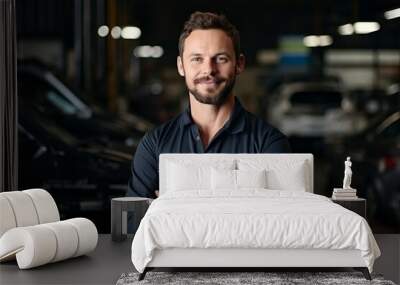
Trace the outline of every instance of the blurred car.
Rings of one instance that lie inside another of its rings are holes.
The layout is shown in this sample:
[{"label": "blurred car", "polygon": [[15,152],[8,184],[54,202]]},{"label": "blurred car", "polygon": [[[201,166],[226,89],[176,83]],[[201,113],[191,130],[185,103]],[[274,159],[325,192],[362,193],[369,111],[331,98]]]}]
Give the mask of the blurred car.
[{"label": "blurred car", "polygon": [[378,218],[387,223],[400,227],[400,132],[400,111],[396,110],[390,112],[371,122],[367,128],[357,134],[337,140],[328,140],[327,145],[330,150],[331,172],[331,187],[341,187],[344,167],[343,162],[348,155],[353,162],[353,170],[352,187],[357,189],[359,196],[369,199],[370,217]]},{"label": "blurred car", "polygon": [[93,220],[101,232],[109,232],[110,220],[110,198],[124,196],[126,191],[130,172],[130,164],[137,146],[144,133],[153,126],[140,118],[133,115],[117,116],[106,113],[86,102],[77,96],[60,80],[47,67],[36,64],[18,64],[18,84],[19,180],[19,189],[39,187],[45,188],[52,194],[56,201],[63,218],[78,216],[84,216]]},{"label": "blurred car", "polygon": [[109,226],[110,198],[124,196],[127,188],[127,183],[130,173],[130,162],[132,157],[132,153],[125,153],[111,149],[95,142],[81,139],[55,122],[38,113],[28,109],[19,108],[18,131],[19,163],[19,189],[38,188],[47,189],[55,199],[63,219],[76,216],[84,216],[92,219],[98,227],[100,232],[109,232]]},{"label": "blurred car", "polygon": [[18,67],[18,97],[19,105],[24,105],[25,109],[31,109],[56,122],[68,130],[80,137],[88,141],[93,141],[112,148],[133,153],[145,132],[152,128],[151,124],[140,118],[131,114],[122,117],[109,114],[96,107],[90,105],[77,96],[60,80],[47,68],[36,64],[20,64]]},{"label": "blurred car", "polygon": [[345,135],[360,130],[364,127],[366,122],[364,117],[354,112],[352,104],[341,87],[337,83],[327,82],[298,82],[294,83],[284,84],[280,89],[280,91],[271,105],[269,112],[270,116],[269,120],[284,133],[289,136],[310,137],[322,137],[332,135]]}]

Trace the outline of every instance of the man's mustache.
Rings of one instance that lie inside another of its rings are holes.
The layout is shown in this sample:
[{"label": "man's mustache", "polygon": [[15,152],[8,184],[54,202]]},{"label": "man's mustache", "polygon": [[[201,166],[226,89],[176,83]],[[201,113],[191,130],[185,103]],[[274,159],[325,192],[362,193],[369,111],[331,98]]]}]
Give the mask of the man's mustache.
[{"label": "man's mustache", "polygon": [[217,77],[205,76],[207,77],[203,77],[195,79],[194,82],[196,84],[212,81],[215,83],[220,83],[226,80],[226,79],[221,77]]}]

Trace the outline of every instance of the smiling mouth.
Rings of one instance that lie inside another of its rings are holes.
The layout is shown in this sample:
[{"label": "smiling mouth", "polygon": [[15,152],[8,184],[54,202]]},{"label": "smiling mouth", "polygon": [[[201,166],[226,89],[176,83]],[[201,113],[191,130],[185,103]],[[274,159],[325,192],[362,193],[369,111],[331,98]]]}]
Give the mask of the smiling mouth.
[{"label": "smiling mouth", "polygon": [[216,78],[217,79],[206,79],[202,78],[202,79],[195,80],[195,84],[213,85],[218,85],[224,81],[224,80]]},{"label": "smiling mouth", "polygon": [[198,84],[212,85],[216,85],[220,83],[218,82],[213,80],[211,81],[203,81]]}]

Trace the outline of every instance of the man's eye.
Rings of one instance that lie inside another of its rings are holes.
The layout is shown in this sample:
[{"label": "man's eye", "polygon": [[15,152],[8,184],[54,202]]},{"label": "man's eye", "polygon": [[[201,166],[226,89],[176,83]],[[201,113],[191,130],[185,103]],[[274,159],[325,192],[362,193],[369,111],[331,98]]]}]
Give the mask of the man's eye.
[{"label": "man's eye", "polygon": [[215,60],[219,63],[225,63],[229,60],[225,57],[217,57],[217,60]]},{"label": "man's eye", "polygon": [[201,60],[201,58],[199,57],[194,57],[190,60],[193,62],[200,62]]}]

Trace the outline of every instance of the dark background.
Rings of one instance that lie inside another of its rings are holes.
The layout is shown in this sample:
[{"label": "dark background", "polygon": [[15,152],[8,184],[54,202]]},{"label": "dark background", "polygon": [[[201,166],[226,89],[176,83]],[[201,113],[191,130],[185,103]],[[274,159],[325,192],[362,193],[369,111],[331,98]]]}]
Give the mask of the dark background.
[{"label": "dark background", "polygon": [[[400,233],[400,36],[400,18],[386,20],[383,12],[400,7],[399,2],[394,0],[370,1],[207,1],[168,1],[122,0],[78,1],[18,0],[17,7],[19,129],[19,188],[43,187],[53,194],[64,218],[78,215],[92,218],[101,232],[109,232],[110,198],[124,195],[129,175],[130,163],[138,143],[146,131],[178,114],[187,104],[187,94],[183,80],[176,71],[177,42],[182,26],[192,12],[199,10],[225,14],[240,32],[242,48],[247,64],[245,72],[237,79],[236,93],[246,108],[272,123],[288,135],[294,152],[311,152],[315,158],[315,193],[331,197],[332,187],[341,187],[345,157],[351,156],[353,163],[353,187],[357,188],[359,197],[368,198],[368,219],[375,233]],[[381,28],[377,31],[366,34],[340,35],[337,29],[341,25],[362,21],[377,21]],[[104,25],[114,27],[137,26],[142,32],[138,39],[113,38],[109,33],[104,37],[99,36],[98,29]],[[322,47],[304,47],[303,38],[309,35],[330,35],[332,44]],[[138,57],[134,50],[142,45],[161,46],[163,55],[157,58]]]}]

